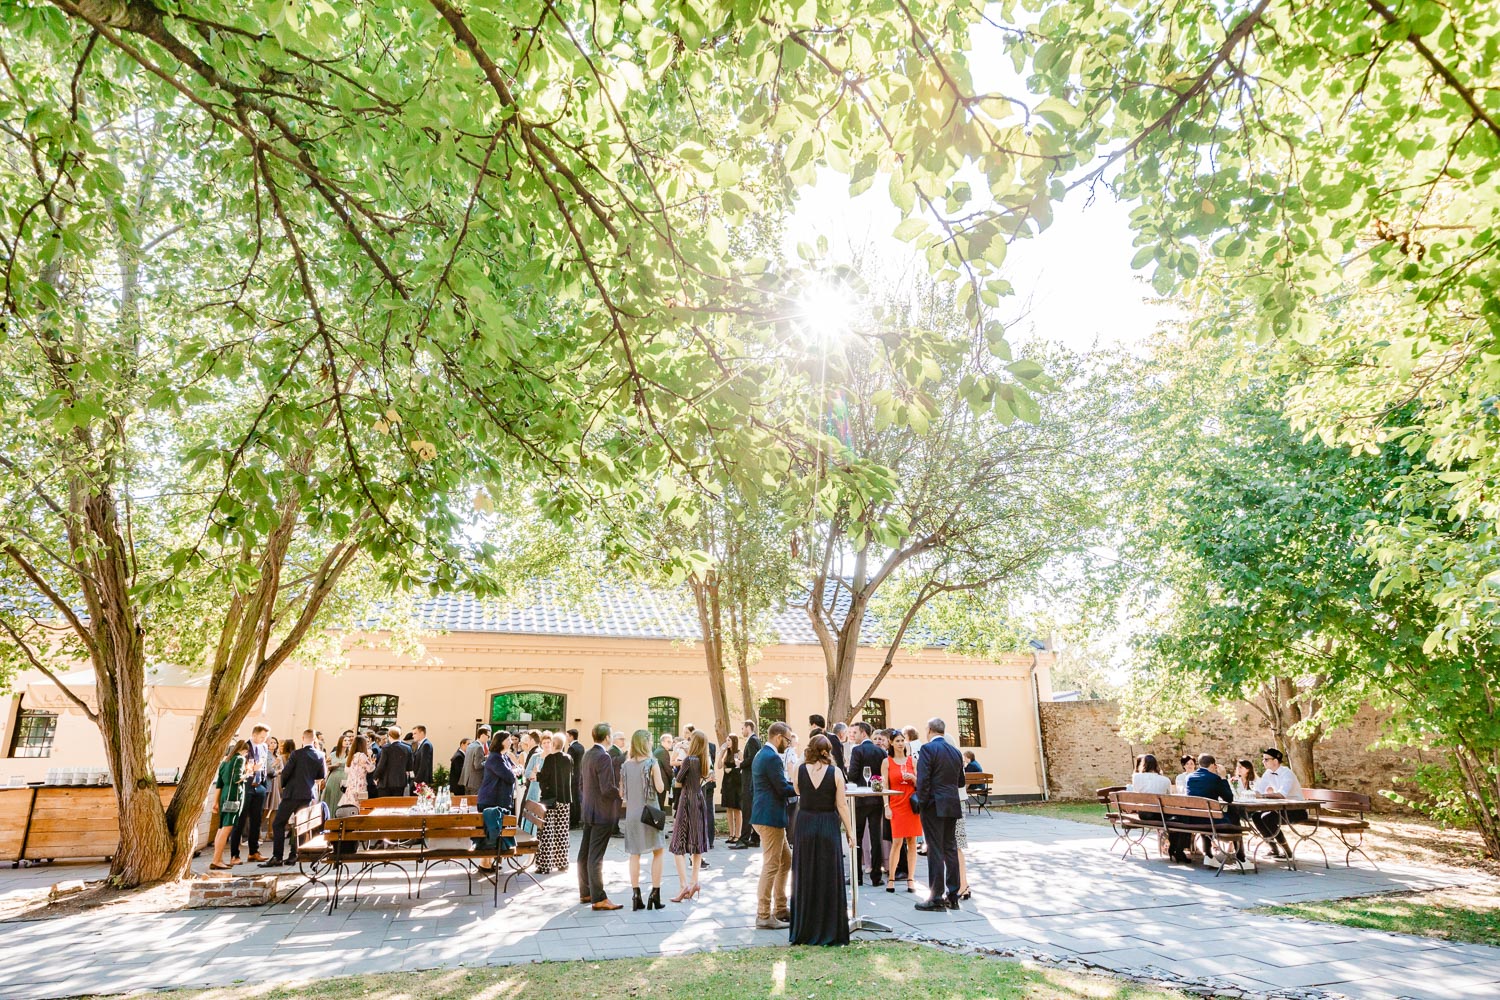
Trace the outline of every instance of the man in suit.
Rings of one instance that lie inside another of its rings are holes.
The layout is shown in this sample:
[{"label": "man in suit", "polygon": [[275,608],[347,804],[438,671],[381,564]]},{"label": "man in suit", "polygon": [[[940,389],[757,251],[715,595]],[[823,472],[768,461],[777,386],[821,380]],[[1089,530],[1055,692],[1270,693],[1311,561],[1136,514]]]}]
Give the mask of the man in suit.
[{"label": "man in suit", "polygon": [[787,777],[782,754],[790,743],[790,728],[783,722],[775,722],[768,731],[766,744],[759,748],[752,762],[752,781],[756,788],[750,823],[756,828],[762,847],[762,867],[757,896],[757,929],[783,930],[790,925],[787,889],[791,868],[791,852],[786,835],[788,798],[795,794],[794,787]]},{"label": "man in suit", "polygon": [[622,908],[608,899],[603,884],[602,863],[611,833],[620,818],[621,806],[617,769],[607,748],[610,740],[610,725],[600,721],[592,729],[593,746],[583,755],[580,780],[583,833],[576,859],[581,903],[592,904],[593,910],[616,910]]},{"label": "man in suit", "polygon": [[[1197,757],[1198,768],[1187,776],[1186,793],[1191,796],[1198,796],[1233,803],[1234,797],[1232,786],[1218,772],[1218,766],[1214,755],[1205,753]],[[1204,849],[1204,864],[1209,867],[1220,868],[1224,863],[1213,855],[1213,842],[1206,832],[1202,837]],[[1176,834],[1177,841],[1169,845],[1174,859],[1181,861],[1187,845],[1183,843],[1181,834]],[[1228,814],[1220,830],[1236,830],[1240,827],[1233,814]],[[1236,843],[1237,850],[1236,859],[1241,866],[1245,862],[1243,839]]]},{"label": "man in suit", "polygon": [[929,900],[916,906],[920,911],[959,910],[959,876],[956,825],[962,809],[961,796],[964,785],[963,759],[958,749],[945,739],[945,722],[938,717],[927,723],[927,738],[917,762],[916,790],[923,830],[928,842],[928,866]]},{"label": "man in suit", "polygon": [[296,811],[310,805],[316,797],[317,783],[327,778],[326,758],[316,746],[315,732],[309,729],[302,734],[301,746],[290,755],[281,772],[281,797],[273,821],[273,852],[271,858],[261,864],[261,868],[274,868],[295,862],[297,844],[291,845],[290,856],[285,852],[287,827],[291,817]]},{"label": "man in suit", "polygon": [[[629,734],[623,731],[612,732],[611,743],[608,751],[615,769],[616,783],[619,784],[622,771],[622,766],[628,755],[628,740]],[[610,835],[617,838],[623,837],[623,833],[617,820]]]},{"label": "man in suit", "polygon": [[434,765],[434,748],[427,736],[426,726],[413,726],[414,743],[413,748],[412,777],[413,785],[422,784],[430,787],[433,783]]},{"label": "man in suit", "polygon": [[577,828],[581,826],[581,779],[582,761],[585,754],[585,749],[579,740],[579,731],[575,729],[567,729],[567,735],[570,742],[566,751],[573,762],[572,775],[572,797],[570,807],[570,828]]},{"label": "man in suit", "polygon": [[825,734],[830,736],[830,740],[833,760],[836,766],[847,774],[845,734],[849,727],[844,722],[837,722],[832,728],[831,733]]},{"label": "man in suit", "polygon": [[387,732],[388,740],[378,759],[373,773],[378,797],[405,796],[407,788],[412,759],[412,748],[400,739],[400,730],[392,726]]},{"label": "man in suit", "polygon": [[672,786],[674,770],[671,764],[672,749],[675,744],[675,735],[668,733],[663,733],[657,746],[653,751],[653,755],[667,787],[665,792],[661,797],[661,807],[665,810],[670,810],[672,806]]},{"label": "man in suit", "polygon": [[463,774],[466,756],[466,750],[471,741],[465,737],[460,740],[457,749],[450,760],[449,775],[449,787],[452,795],[464,795]]},{"label": "man in suit", "polygon": [[[867,796],[855,799],[855,837],[857,848],[857,877],[862,885],[866,868],[864,838],[869,833],[870,857],[868,868],[871,886],[883,885],[883,798]],[[865,785],[864,769],[869,768],[872,776],[879,775],[887,755],[871,738],[873,730],[869,723],[860,721],[853,724],[864,738],[850,750],[848,779]]]},{"label": "man in suit", "polygon": [[[748,719],[743,722],[742,731],[742,741],[744,748],[740,767],[741,773],[741,808],[743,817],[753,816],[754,787],[753,774],[753,762],[763,745],[756,735],[756,722]],[[738,841],[729,841],[730,849],[745,849],[760,845],[760,839],[752,824],[747,822]]]},{"label": "man in suit", "polygon": [[249,756],[246,762],[246,785],[243,805],[232,829],[230,841],[231,864],[240,864],[240,848],[242,837],[248,838],[249,861],[260,862],[266,860],[259,852],[262,819],[268,794],[268,768],[270,752],[267,746],[268,727],[257,724],[252,730]]},{"label": "man in suit", "polygon": [[492,731],[487,727],[480,727],[474,739],[470,741],[464,753],[462,776],[462,783],[466,794],[476,796],[483,781],[483,766]]}]

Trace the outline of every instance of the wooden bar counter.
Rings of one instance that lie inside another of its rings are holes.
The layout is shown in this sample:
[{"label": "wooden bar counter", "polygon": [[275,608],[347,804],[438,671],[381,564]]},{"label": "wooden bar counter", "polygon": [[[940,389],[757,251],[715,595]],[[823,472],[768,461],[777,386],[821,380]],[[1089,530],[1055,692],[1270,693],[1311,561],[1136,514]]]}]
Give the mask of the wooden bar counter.
[{"label": "wooden bar counter", "polygon": [[[109,786],[32,785],[24,787],[0,788],[0,862],[9,862],[111,857],[117,848],[119,837],[117,807],[114,789]],[[198,827],[198,848],[208,842],[212,817],[211,810],[205,810]],[[163,802],[169,802],[176,786],[168,784],[158,786]]]}]

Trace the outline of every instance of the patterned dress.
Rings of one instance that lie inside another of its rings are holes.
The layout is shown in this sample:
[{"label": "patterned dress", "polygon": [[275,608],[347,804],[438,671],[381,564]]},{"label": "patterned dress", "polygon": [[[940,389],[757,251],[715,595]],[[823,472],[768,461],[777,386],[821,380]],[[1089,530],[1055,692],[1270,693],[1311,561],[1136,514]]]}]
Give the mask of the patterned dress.
[{"label": "patterned dress", "polygon": [[709,815],[702,785],[702,771],[697,756],[687,756],[677,770],[676,780],[679,784],[677,807],[668,850],[675,855],[705,854],[709,847]]},{"label": "patterned dress", "polygon": [[367,780],[374,767],[374,763],[368,754],[361,752],[354,754],[346,766],[346,774],[344,791],[339,802],[340,805],[350,804],[360,806],[368,796]]}]

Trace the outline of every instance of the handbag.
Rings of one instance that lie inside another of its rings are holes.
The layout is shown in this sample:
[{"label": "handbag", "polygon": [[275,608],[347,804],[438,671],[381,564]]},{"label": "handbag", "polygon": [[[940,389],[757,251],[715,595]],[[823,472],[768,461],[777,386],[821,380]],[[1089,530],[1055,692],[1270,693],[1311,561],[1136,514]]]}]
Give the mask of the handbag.
[{"label": "handbag", "polygon": [[654,796],[648,780],[648,776],[656,765],[653,759],[649,766],[642,770],[643,793],[643,803],[641,821],[646,825],[659,831],[663,830],[666,824],[666,814],[660,805],[651,801]]}]

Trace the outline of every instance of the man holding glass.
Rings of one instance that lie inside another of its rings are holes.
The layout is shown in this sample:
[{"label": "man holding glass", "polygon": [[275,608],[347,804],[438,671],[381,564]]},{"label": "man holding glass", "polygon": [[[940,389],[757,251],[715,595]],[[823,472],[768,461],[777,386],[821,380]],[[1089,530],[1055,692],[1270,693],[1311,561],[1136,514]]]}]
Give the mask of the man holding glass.
[{"label": "man holding glass", "polygon": [[[869,873],[871,886],[881,886],[883,882],[883,799],[877,796],[862,796],[855,799],[855,835],[858,852],[856,876],[862,885],[865,869],[865,835],[869,835]],[[869,786],[872,775],[882,773],[882,765],[887,755],[871,738],[873,730],[869,723],[860,721],[853,724],[863,738],[851,750],[849,756],[850,778],[865,787]]]}]

